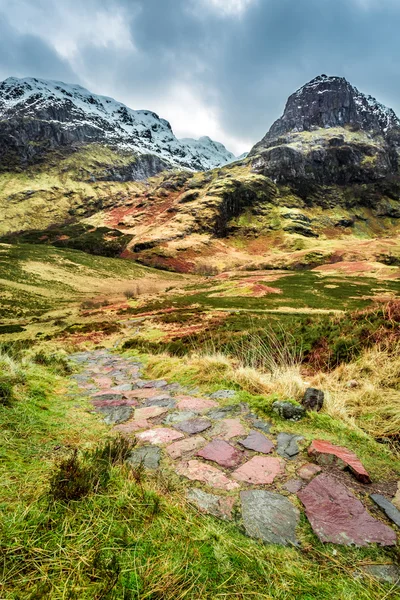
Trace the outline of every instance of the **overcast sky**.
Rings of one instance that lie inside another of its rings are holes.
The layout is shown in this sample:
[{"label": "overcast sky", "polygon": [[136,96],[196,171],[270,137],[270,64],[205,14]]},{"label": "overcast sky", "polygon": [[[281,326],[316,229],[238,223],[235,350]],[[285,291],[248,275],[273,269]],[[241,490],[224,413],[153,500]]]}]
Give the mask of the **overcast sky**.
[{"label": "overcast sky", "polygon": [[287,97],[303,84],[321,73],[345,76],[358,88],[375,96],[400,114],[400,0],[0,0],[0,78],[34,76],[81,84],[94,92],[111,96],[135,109],[151,109],[170,121],[177,137],[196,137],[207,135],[223,143],[236,154],[247,150],[264,135],[272,123],[282,113]]}]

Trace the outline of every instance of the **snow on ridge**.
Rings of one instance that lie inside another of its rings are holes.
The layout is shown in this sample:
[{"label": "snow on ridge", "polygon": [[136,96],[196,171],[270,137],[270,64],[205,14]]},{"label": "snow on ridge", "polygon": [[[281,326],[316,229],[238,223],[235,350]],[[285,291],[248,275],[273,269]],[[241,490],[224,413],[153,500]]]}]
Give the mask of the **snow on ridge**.
[{"label": "snow on ridge", "polygon": [[221,166],[235,160],[235,156],[220,143],[212,140],[206,136],[196,140],[190,138],[181,140],[176,138],[168,121],[159,117],[156,113],[150,110],[134,110],[110,97],[94,94],[80,85],[33,78],[20,78],[11,77],[0,83],[0,118],[6,119],[16,115],[37,117],[43,119],[43,114],[52,116],[43,120],[56,122],[64,129],[84,125],[101,130],[106,142],[138,154],[153,153],[168,161],[175,167],[182,167],[194,170],[206,170]]}]

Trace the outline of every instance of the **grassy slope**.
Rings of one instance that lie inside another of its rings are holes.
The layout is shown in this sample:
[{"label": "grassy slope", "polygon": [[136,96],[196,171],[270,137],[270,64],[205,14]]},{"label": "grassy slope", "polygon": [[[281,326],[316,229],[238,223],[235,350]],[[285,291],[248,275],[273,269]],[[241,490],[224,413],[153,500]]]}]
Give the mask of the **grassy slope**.
[{"label": "grassy slope", "polygon": [[[3,565],[3,597],[15,599],[49,598],[54,599],[118,598],[163,600],[233,598],[324,600],[370,600],[390,594],[392,598],[399,597],[389,586],[354,577],[354,571],[371,562],[392,562],[396,551],[344,548],[320,544],[304,519],[299,528],[302,550],[264,546],[247,538],[231,526],[198,514],[187,506],[182,498],[182,484],[163,475],[132,478],[123,467],[114,466],[108,489],[68,504],[52,500],[47,493],[54,462],[69,446],[91,447],[104,437],[106,430],[96,417],[86,411],[86,401],[65,395],[66,377],[54,373],[54,368],[28,363],[17,367],[16,400],[11,407],[0,407],[0,432],[2,444],[1,558]],[[358,439],[337,424],[326,436],[336,439],[335,428],[354,446]],[[185,372],[181,364],[181,372],[177,379],[199,383],[196,374]],[[221,383],[221,377],[208,371],[208,390]],[[153,360],[148,375],[163,369],[161,361]],[[378,466],[389,460],[379,451],[376,458]],[[2,366],[10,375],[10,367],[3,362]]]},{"label": "grassy slope", "polygon": [[70,155],[55,152],[49,156],[44,164],[32,166],[23,171],[0,172],[0,236],[12,231],[28,229],[42,229],[53,224],[61,223],[68,219],[79,218],[99,209],[103,206],[112,205],[131,194],[139,192],[143,189],[143,185],[137,182],[122,183],[118,182],[96,181],[96,176],[101,177],[109,166],[124,166],[132,161],[132,156],[117,154],[108,148],[96,145],[89,145]]}]

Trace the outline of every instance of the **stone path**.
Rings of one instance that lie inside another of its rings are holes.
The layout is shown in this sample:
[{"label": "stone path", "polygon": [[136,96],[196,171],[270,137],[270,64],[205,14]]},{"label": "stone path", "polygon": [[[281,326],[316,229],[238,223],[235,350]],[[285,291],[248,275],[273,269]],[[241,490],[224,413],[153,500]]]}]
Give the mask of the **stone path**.
[{"label": "stone path", "polygon": [[[161,469],[173,471],[188,482],[187,499],[201,511],[235,523],[250,536],[266,543],[284,545],[299,545],[296,532],[302,506],[315,533],[321,541],[339,544],[363,546],[374,543],[384,546],[396,545],[400,512],[387,498],[378,494],[367,497],[370,477],[356,455],[347,449],[319,440],[314,440],[307,450],[303,436],[282,432],[274,436],[271,432],[272,425],[250,411],[247,405],[234,402],[235,391],[221,390],[207,397],[201,397],[194,392],[163,380],[149,381],[142,378],[143,364],[103,350],[75,354],[70,358],[81,367],[81,372],[72,377],[82,394],[90,397],[95,411],[101,413],[106,423],[122,435],[134,438],[138,441],[127,462],[134,467],[140,464],[151,470]],[[365,505],[340,481],[331,473],[332,466],[349,469],[365,488]],[[394,528],[374,516],[381,509],[382,518],[393,523]]]}]

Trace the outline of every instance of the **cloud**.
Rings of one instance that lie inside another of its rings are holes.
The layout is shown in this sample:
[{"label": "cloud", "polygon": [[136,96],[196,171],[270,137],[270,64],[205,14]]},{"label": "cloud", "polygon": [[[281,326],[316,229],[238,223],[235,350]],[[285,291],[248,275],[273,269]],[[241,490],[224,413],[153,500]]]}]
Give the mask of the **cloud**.
[{"label": "cloud", "polygon": [[236,152],[242,152],[263,136],[273,121],[281,114],[288,95],[320,73],[344,76],[363,91],[370,93],[400,112],[400,82],[398,74],[400,3],[396,0],[76,0],[0,0],[0,74],[32,75],[77,81],[96,92],[113,96],[134,108],[150,108],[169,120],[178,136],[211,135]]}]

